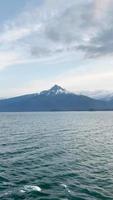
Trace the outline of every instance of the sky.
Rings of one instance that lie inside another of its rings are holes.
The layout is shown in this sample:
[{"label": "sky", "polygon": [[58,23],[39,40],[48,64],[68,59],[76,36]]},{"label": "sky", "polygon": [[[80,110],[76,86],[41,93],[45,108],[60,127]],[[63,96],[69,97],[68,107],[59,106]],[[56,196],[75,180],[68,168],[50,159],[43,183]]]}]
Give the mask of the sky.
[{"label": "sky", "polygon": [[113,91],[113,11],[113,0],[44,0],[21,0],[17,1],[13,0],[0,0],[0,97],[4,97],[17,96],[23,94],[38,92],[51,87],[55,84],[57,84],[73,92],[90,91],[104,90]]}]

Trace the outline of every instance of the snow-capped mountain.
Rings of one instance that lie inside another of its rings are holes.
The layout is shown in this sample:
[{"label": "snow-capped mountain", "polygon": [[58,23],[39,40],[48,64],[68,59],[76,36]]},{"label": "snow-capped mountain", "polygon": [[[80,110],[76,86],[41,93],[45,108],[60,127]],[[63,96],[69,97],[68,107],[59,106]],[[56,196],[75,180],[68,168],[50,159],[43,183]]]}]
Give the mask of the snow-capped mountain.
[{"label": "snow-capped mountain", "polygon": [[41,94],[46,95],[55,95],[64,94],[68,94],[69,92],[61,87],[57,85],[54,85],[51,89],[47,90],[41,92],[40,95],[43,95]]},{"label": "snow-capped mountain", "polygon": [[0,112],[28,112],[49,111],[88,111],[113,110],[113,102],[111,101],[97,100],[84,95],[79,95],[69,92],[61,87],[57,85],[54,86],[48,90],[43,91],[39,93],[21,96],[7,99],[0,100]]}]

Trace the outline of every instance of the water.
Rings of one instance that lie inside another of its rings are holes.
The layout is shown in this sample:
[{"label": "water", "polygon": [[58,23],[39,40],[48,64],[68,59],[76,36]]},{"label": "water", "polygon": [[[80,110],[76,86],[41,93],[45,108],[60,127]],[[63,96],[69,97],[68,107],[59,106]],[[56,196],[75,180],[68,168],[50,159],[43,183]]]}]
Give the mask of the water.
[{"label": "water", "polygon": [[0,200],[19,200],[23,199],[28,200],[90,200],[113,200],[113,112],[64,112],[60,113],[1,113],[0,116]]}]

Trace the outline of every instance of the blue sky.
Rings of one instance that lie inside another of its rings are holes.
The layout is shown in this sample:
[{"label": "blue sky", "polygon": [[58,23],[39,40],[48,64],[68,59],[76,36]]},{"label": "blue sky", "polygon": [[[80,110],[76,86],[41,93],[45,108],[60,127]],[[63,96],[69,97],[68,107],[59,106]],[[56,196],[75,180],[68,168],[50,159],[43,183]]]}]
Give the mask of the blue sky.
[{"label": "blue sky", "polygon": [[6,97],[29,93],[38,92],[44,89],[46,89],[56,84],[58,84],[67,89],[76,92],[84,91],[107,90],[113,91],[113,12],[112,14],[113,6],[113,0],[68,0],[21,0],[17,1],[13,0],[8,1],[6,0],[0,0],[0,84],[0,97]]}]

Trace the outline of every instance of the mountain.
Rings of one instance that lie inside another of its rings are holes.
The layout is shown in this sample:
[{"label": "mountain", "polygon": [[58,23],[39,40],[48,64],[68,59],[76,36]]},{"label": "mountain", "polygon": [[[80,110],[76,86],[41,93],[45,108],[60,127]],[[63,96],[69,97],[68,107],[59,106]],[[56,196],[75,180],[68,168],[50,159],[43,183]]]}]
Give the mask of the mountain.
[{"label": "mountain", "polygon": [[50,90],[46,90],[41,92],[40,95],[48,95],[46,96],[50,95],[53,96],[62,94],[66,94],[70,93],[61,87],[57,85],[54,85]]},{"label": "mountain", "polygon": [[82,91],[80,94],[91,97],[91,98],[99,100],[109,101],[113,99],[113,91],[99,90],[95,91]]},{"label": "mountain", "polygon": [[97,100],[83,95],[77,95],[73,93],[69,92],[61,87],[57,85],[56,85],[51,88],[51,89],[43,91],[39,93],[21,96],[7,99],[0,100],[0,112],[23,112],[42,111],[88,111],[107,110],[113,110],[113,102],[111,102],[109,103],[101,100]]}]

